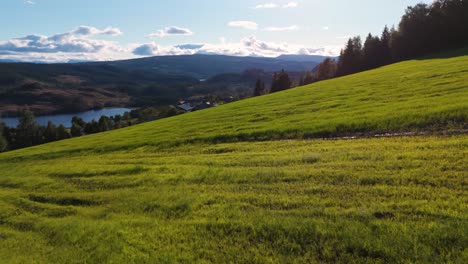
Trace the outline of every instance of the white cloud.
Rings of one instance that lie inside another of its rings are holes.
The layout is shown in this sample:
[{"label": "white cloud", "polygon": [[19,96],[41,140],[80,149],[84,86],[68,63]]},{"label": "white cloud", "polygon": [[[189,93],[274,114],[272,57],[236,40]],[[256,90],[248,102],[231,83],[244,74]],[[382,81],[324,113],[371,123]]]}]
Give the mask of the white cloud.
[{"label": "white cloud", "polygon": [[120,29],[112,27],[108,27],[102,30],[97,29],[97,28],[86,26],[79,26],[78,28],[71,32],[71,34],[87,36],[94,35],[105,35],[116,36],[124,34],[120,31]]},{"label": "white cloud", "polygon": [[324,46],[326,47],[316,48],[301,48],[294,54],[307,55],[318,55],[334,57],[339,55],[341,50],[344,47],[340,46]]},{"label": "white cloud", "polygon": [[300,5],[296,2],[289,2],[285,4],[281,5],[276,3],[271,2],[269,3],[265,3],[256,5],[254,8],[255,9],[267,9],[284,8],[295,8],[299,6]]},{"label": "white cloud", "polygon": [[160,46],[153,42],[144,44],[137,46],[133,49],[133,54],[139,56],[153,56],[176,55],[207,54],[215,54],[235,56],[249,56],[276,57],[285,54],[321,55],[326,56],[335,56],[339,54],[341,47],[324,47],[318,48],[306,47],[302,45],[297,45],[286,43],[279,43],[262,41],[253,36],[241,39],[240,42],[228,42],[224,39],[220,39],[220,43],[212,44],[189,44],[165,47]]},{"label": "white cloud", "polygon": [[190,47],[187,45],[174,46],[164,47],[160,46],[153,42],[149,43],[147,43],[139,46],[134,49],[133,49],[132,53],[135,55],[140,56],[152,56],[165,55],[163,56],[172,55],[190,55],[194,54],[192,50],[198,50],[194,46]]},{"label": "white cloud", "polygon": [[36,2],[29,0],[23,2],[26,4],[29,5],[35,5],[36,3]]},{"label": "white cloud", "polygon": [[228,26],[233,27],[240,27],[246,29],[252,30],[256,30],[258,28],[258,24],[254,22],[250,21],[232,21],[228,23]]},{"label": "white cloud", "polygon": [[169,36],[173,36],[176,35],[181,36],[185,35],[185,36],[194,34],[190,29],[178,27],[176,26],[170,26],[158,31],[158,32],[150,34],[149,37],[157,37],[161,38]]},{"label": "white cloud", "polygon": [[[180,45],[172,45],[164,46],[156,42],[128,44],[124,46],[114,41],[99,39],[93,37],[104,35],[114,36],[122,33],[119,29],[110,27],[102,29],[86,26],[81,26],[69,32],[49,36],[37,35],[30,35],[5,41],[0,41],[0,60],[11,60],[29,62],[45,62],[50,63],[74,61],[94,61],[127,59],[148,56],[205,54],[215,54],[235,56],[247,56],[276,57],[283,54],[299,54],[333,56],[338,55],[342,47],[338,46],[324,47],[319,48],[282,42],[271,42],[260,40],[253,36],[244,38],[237,41],[232,41],[221,37],[218,43],[187,43]],[[293,30],[297,27],[291,26],[289,27],[271,27],[268,29],[274,31]]]},{"label": "white cloud", "polygon": [[129,59],[127,58],[134,57],[129,53],[107,53],[103,52],[99,53],[71,53],[67,52],[49,53],[30,52],[24,53],[16,52],[18,53],[13,52],[8,54],[4,54],[0,51],[0,60],[8,60],[22,62],[29,62],[52,63],[81,62],[84,61],[107,61]]},{"label": "white cloud", "polygon": [[273,3],[265,3],[263,4],[259,4],[255,6],[255,9],[268,9],[277,8],[278,6],[277,4]]},{"label": "white cloud", "polygon": [[290,2],[288,3],[283,5],[282,7],[285,8],[295,8],[299,6],[300,5],[296,2]]},{"label": "white cloud", "polygon": [[[100,40],[89,38],[95,35],[108,35],[115,36],[123,33],[117,28],[108,27],[102,30],[93,27],[81,26],[69,32],[50,36],[36,35],[29,35],[24,37],[12,39],[5,41],[0,41],[0,58],[4,59],[17,57],[20,60],[29,60],[29,58],[36,57],[40,60],[49,60],[53,61],[63,59],[69,57],[85,57],[100,58],[98,57],[121,52],[125,50],[115,42],[106,40]],[[88,55],[93,54],[93,56]]]},{"label": "white cloud", "polygon": [[326,26],[322,27],[322,30],[327,31],[330,29],[329,26]]},{"label": "white cloud", "polygon": [[338,39],[349,39],[353,37],[352,35],[345,35],[336,37]]},{"label": "white cloud", "polygon": [[294,31],[299,29],[300,28],[296,25],[291,25],[293,26],[283,27],[267,27],[263,29],[266,31],[278,32],[285,31]]}]

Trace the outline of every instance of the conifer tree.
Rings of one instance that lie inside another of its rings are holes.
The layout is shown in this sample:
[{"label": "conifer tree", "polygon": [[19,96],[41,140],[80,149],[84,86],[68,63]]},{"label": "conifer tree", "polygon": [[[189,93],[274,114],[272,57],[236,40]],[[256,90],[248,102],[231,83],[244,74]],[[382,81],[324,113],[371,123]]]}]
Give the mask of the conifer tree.
[{"label": "conifer tree", "polygon": [[15,140],[20,148],[25,147],[33,146],[42,143],[42,140],[39,135],[39,127],[35,120],[34,114],[27,108],[22,111],[19,119],[19,123],[17,127],[16,140]]},{"label": "conifer tree", "polygon": [[358,36],[349,39],[345,49],[341,52],[339,60],[337,72],[337,76],[343,76],[359,72],[362,70],[362,45],[361,38]]},{"label": "conifer tree", "polygon": [[3,135],[4,125],[1,121],[0,124],[0,152],[2,152],[6,150],[8,145],[7,141]]},{"label": "conifer tree", "polygon": [[57,140],[62,140],[66,139],[71,138],[71,136],[69,132],[65,127],[65,126],[61,124],[56,129],[56,136]]},{"label": "conifer tree", "polygon": [[392,61],[391,46],[391,33],[388,27],[386,26],[385,26],[381,36],[380,41],[381,46],[380,48],[379,65],[381,66],[390,64]]},{"label": "conifer tree", "polygon": [[314,72],[310,71],[306,71],[301,78],[299,84],[301,86],[307,85],[313,83],[317,81],[317,76]]},{"label": "conifer tree", "polygon": [[255,87],[254,92],[254,96],[260,96],[264,94],[265,94],[265,83],[259,78],[258,77]]},{"label": "conifer tree", "polygon": [[331,58],[327,58],[317,66],[317,72],[316,79],[320,81],[330,79],[336,77],[337,66],[336,62],[332,59]]},{"label": "conifer tree", "polygon": [[287,72],[283,69],[280,73],[275,73],[274,75],[270,93],[273,93],[289,89],[291,88],[292,82]]},{"label": "conifer tree", "polygon": [[75,137],[79,137],[84,135],[84,129],[86,125],[86,122],[81,118],[75,116],[75,117],[72,118],[72,124],[70,132],[71,132],[71,136]]},{"label": "conifer tree", "polygon": [[376,68],[382,66],[381,62],[381,58],[379,58],[383,55],[381,54],[382,46],[380,39],[376,36],[371,36],[373,35],[369,33],[364,44],[363,51],[362,50],[363,62],[363,70],[375,69]]},{"label": "conifer tree", "polygon": [[43,135],[45,142],[52,142],[57,140],[58,139],[57,136],[56,126],[50,121],[49,121]]}]

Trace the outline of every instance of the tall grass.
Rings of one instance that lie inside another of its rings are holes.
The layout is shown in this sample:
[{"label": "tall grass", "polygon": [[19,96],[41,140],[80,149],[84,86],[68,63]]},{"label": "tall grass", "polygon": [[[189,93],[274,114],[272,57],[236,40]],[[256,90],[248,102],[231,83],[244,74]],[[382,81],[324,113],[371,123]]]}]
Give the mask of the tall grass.
[{"label": "tall grass", "polygon": [[420,137],[343,140],[305,140],[211,144],[188,144],[161,150],[150,145],[132,150],[123,150],[106,153],[80,153],[47,159],[16,160],[0,164],[0,258],[6,263],[102,263],[245,262],[249,263],[380,262],[466,263],[467,228],[468,214],[466,209],[468,136]]},{"label": "tall grass", "polygon": [[346,135],[417,131],[441,131],[466,129],[468,91],[466,79],[468,57],[405,62],[363,73],[172,118],[111,132],[0,154],[0,263],[225,263],[468,263],[468,216],[467,175],[468,135],[382,138],[350,140],[308,140],[312,138]]}]

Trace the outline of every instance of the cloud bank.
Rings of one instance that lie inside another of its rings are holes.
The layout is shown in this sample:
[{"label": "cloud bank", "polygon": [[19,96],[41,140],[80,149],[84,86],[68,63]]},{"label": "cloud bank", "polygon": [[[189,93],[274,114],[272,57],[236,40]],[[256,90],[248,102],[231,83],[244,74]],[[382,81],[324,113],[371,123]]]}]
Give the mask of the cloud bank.
[{"label": "cloud bank", "polygon": [[132,50],[132,54],[139,56],[153,56],[176,55],[209,54],[217,54],[235,56],[249,56],[272,57],[276,57],[285,54],[319,55],[330,56],[335,56],[339,54],[341,47],[324,47],[318,48],[306,47],[302,45],[296,45],[285,43],[279,43],[263,41],[252,36],[241,39],[239,42],[232,42],[222,41],[216,44],[191,44],[171,46],[161,46],[153,42],[140,45]]},{"label": "cloud bank", "polygon": [[[214,54],[236,56],[250,56],[273,57],[285,54],[320,55],[329,56],[337,56],[342,46],[333,46],[316,48],[282,42],[283,43],[263,41],[253,36],[243,38],[237,41],[227,41],[224,37],[217,43],[189,43],[181,45],[162,45],[154,41],[146,43],[138,43],[122,45],[114,41],[106,40],[110,37],[114,37],[122,34],[121,30],[114,27],[98,28],[87,26],[80,26],[68,32],[47,36],[35,34],[0,42],[0,60],[10,60],[28,62],[43,62],[50,63],[76,61],[95,61],[129,59],[150,56],[209,54]],[[190,30],[176,27],[169,27],[164,30],[164,34],[182,35],[193,34]],[[251,24],[247,21],[233,21],[230,26],[252,28],[259,29],[256,23]],[[270,27],[262,29],[268,31],[286,31],[297,30],[299,26],[289,26],[287,27]]]},{"label": "cloud bank", "polygon": [[232,21],[227,24],[230,27],[234,27],[241,28],[249,30],[256,30],[260,28],[261,30],[266,31],[275,32],[288,31],[292,31],[299,30],[299,26],[295,25],[282,27],[277,27],[273,26],[261,28],[260,27],[256,22],[250,21]]},{"label": "cloud bank", "polygon": [[93,59],[101,57],[106,54],[116,54],[125,50],[115,42],[107,40],[92,39],[93,36],[117,36],[122,34],[119,28],[109,27],[102,29],[86,26],[80,26],[69,32],[49,36],[37,35],[29,35],[24,37],[12,39],[7,41],[0,41],[0,59],[16,59],[22,61],[45,61],[49,62],[62,61],[69,57],[78,58]]},{"label": "cloud bank", "polygon": [[233,27],[238,27],[251,30],[255,30],[258,29],[258,24],[256,22],[248,21],[232,21],[228,23],[228,26]]},{"label": "cloud bank", "polygon": [[97,29],[97,28],[86,26],[80,26],[76,29],[69,33],[75,35],[89,36],[96,35],[103,35],[116,36],[124,34],[120,31],[120,29],[112,27],[108,27],[102,30]]},{"label": "cloud bank", "polygon": [[282,27],[267,27],[263,30],[268,31],[277,32],[288,31],[292,31],[299,30],[299,27],[296,25],[292,25],[294,26]]},{"label": "cloud bank", "polygon": [[150,34],[149,37],[156,38],[161,38],[171,36],[183,36],[192,35],[194,34],[190,29],[178,27],[176,26],[171,26],[160,30],[158,32]]},{"label": "cloud bank", "polygon": [[263,4],[259,4],[255,6],[255,9],[270,9],[277,8],[278,6],[277,4],[273,3],[265,3]]},{"label": "cloud bank", "polygon": [[299,6],[300,5],[296,2],[290,2],[281,5],[276,3],[270,2],[269,3],[265,3],[256,5],[254,8],[255,9],[267,9],[284,8],[295,8]]},{"label": "cloud bank", "polygon": [[284,8],[295,8],[299,6],[300,5],[296,2],[290,2],[282,6]]},{"label": "cloud bank", "polygon": [[115,51],[119,51],[120,47],[116,43],[105,40],[98,40],[89,38],[90,36],[97,35],[109,35],[114,36],[122,34],[122,33],[119,29],[110,27],[100,30],[93,27],[81,26],[70,32],[50,36],[34,35],[30,35],[20,38],[13,39],[6,41],[0,43],[0,52],[26,52],[49,53],[65,52],[76,53],[96,53],[104,50]]}]

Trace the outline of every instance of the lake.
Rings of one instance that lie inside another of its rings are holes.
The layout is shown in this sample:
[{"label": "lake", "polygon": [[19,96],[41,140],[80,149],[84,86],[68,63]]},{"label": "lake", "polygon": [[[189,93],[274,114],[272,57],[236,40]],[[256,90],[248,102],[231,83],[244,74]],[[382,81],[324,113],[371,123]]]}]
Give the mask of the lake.
[{"label": "lake", "polygon": [[[82,118],[86,122],[91,122],[94,118],[97,122],[101,116],[109,116],[122,115],[126,112],[129,112],[133,109],[125,108],[104,108],[106,109],[92,110],[83,112],[68,114],[51,115],[39,116],[35,117],[38,124],[43,126],[47,126],[48,121],[52,121],[57,126],[62,124],[66,127],[71,127],[71,119],[76,116]],[[13,118],[1,118],[0,120],[5,123],[9,127],[16,127],[20,120],[16,117]]]}]

